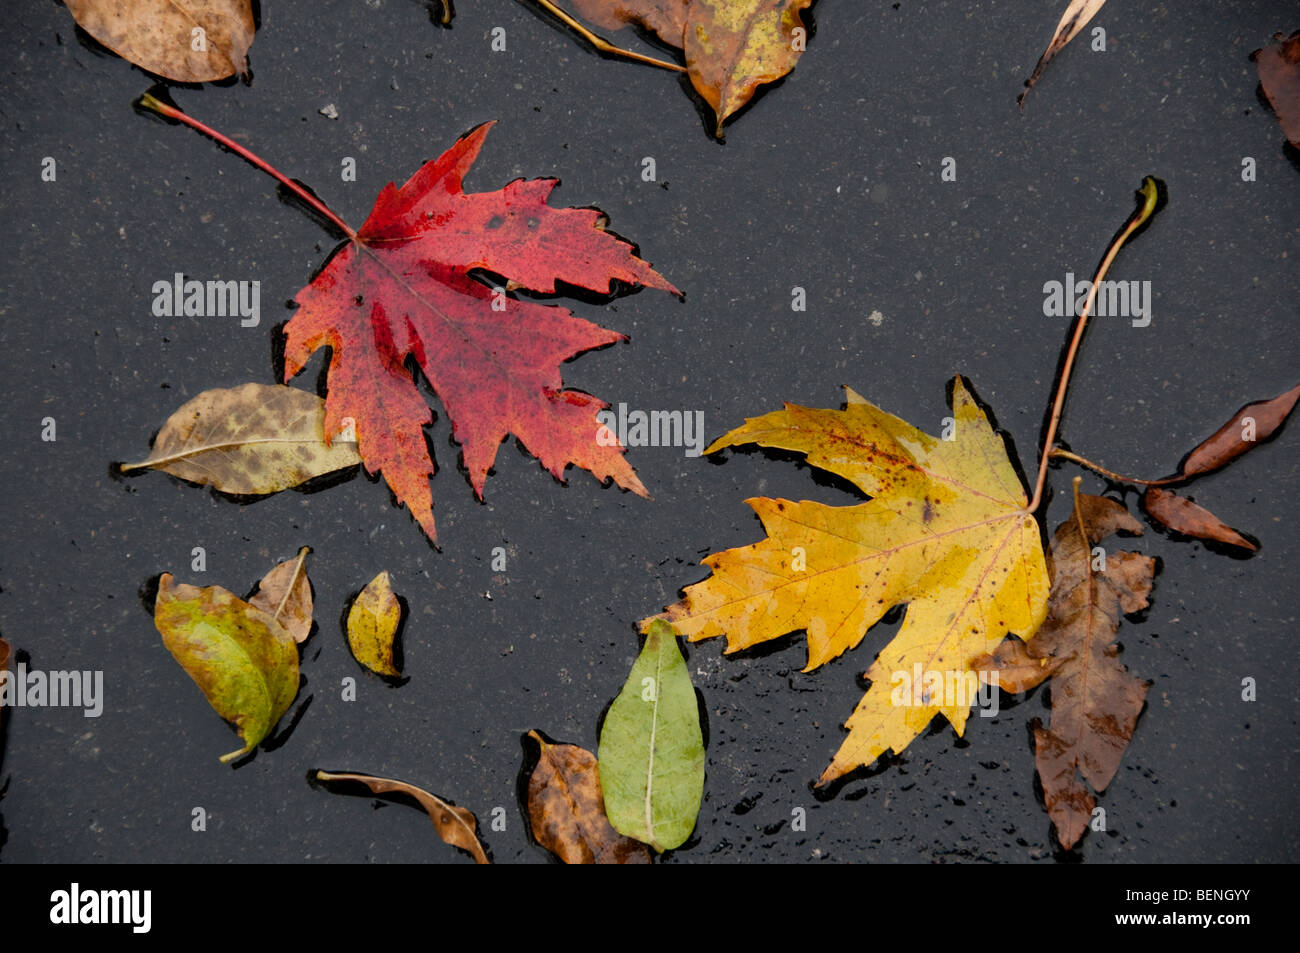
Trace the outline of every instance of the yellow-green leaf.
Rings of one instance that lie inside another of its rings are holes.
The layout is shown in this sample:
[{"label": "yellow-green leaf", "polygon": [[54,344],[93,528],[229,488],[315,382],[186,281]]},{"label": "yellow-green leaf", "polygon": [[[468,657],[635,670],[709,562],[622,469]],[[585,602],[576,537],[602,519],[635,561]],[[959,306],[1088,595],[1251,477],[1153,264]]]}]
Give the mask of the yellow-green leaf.
[{"label": "yellow-green leaf", "polygon": [[358,595],[350,609],[347,621],[347,639],[353,655],[362,665],[383,676],[398,677],[402,674],[395,664],[395,638],[401,619],[401,605],[392,588],[388,572],[384,571],[374,578]]},{"label": "yellow-green leaf", "polygon": [[[1049,585],[1038,525],[1027,509],[1026,494],[1002,441],[959,377],[953,383],[951,441],[933,437],[870,404],[850,390],[844,411],[795,406],[751,420],[707,449],[753,444],[803,453],[809,464],[848,479],[873,499],[851,507],[761,498],[748,500],[768,534],[762,541],[705,558],[713,573],[663,614],[692,640],[725,635],[729,653],[806,629],[809,671],[854,648],[892,606],[907,604],[905,622],[865,674],[872,684],[847,723],[849,735],[818,782],[825,784],[889,751],[901,752],[940,713],[962,734],[978,684],[971,660],[993,651],[1009,631],[1029,639],[1044,619]],[[930,691],[936,683],[950,686],[945,692]]]},{"label": "yellow-green leaf", "polygon": [[599,737],[598,768],[606,814],[615,831],[643,842],[660,852],[678,847],[688,839],[697,821],[705,777],[705,754],[696,696],[673,627],[659,619],[649,625],[646,640],[623,688],[608,711]]},{"label": "yellow-green leaf", "polygon": [[295,698],[299,684],[298,646],[286,628],[266,611],[243,601],[221,586],[199,588],[186,584],[174,585],[171,573],[161,575],[155,610],[155,623],[168,650],[200,688],[216,712],[233,725],[244,742],[244,747],[221,758],[223,762],[242,756],[257,746],[269,733]]},{"label": "yellow-green leaf", "polygon": [[343,433],[326,441],[324,401],[315,394],[288,386],[248,383],[235,388],[207,390],[184,404],[169,418],[158,435],[148,460],[122,466],[123,471],[152,467],[197,484],[210,485],[223,492],[246,495],[268,494],[298,485],[315,477],[361,463],[354,435]]},{"label": "yellow-green leaf", "polygon": [[713,109],[717,117],[715,134],[721,138],[724,121],[747,103],[760,85],[773,82],[790,72],[804,49],[807,33],[799,15],[813,0],[692,0],[688,8],[683,37],[683,47],[690,78],[694,87]]}]

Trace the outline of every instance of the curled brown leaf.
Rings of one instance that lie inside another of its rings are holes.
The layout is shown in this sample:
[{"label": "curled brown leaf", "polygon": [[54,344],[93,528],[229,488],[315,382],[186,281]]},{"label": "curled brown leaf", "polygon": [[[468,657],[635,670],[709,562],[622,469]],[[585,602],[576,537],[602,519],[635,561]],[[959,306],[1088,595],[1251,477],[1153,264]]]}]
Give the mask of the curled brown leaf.
[{"label": "curled brown leaf", "polygon": [[329,772],[317,770],[314,779],[326,783],[356,782],[363,785],[376,794],[398,793],[413,797],[428,814],[438,834],[444,842],[468,852],[478,865],[490,863],[477,834],[477,821],[475,815],[466,808],[454,806],[423,789],[402,781],[349,772]]},{"label": "curled brown leaf", "polygon": [[[998,672],[1001,686],[1013,691],[1036,684],[1031,678],[1045,670],[1052,678],[1052,708],[1050,728],[1035,722],[1035,758],[1047,808],[1063,848],[1072,848],[1087,830],[1096,801],[1090,789],[1101,794],[1113,778],[1140,715],[1150,683],[1134,677],[1119,660],[1116,639],[1121,615],[1145,609],[1154,582],[1155,560],[1137,553],[1092,547],[1117,532],[1140,534],[1143,527],[1116,500],[1076,493],[1075,513],[1057,528],[1052,540],[1053,578],[1046,621],[1027,644],[1010,638],[976,667]],[[1012,677],[1012,686],[1003,681],[1004,670]]]}]

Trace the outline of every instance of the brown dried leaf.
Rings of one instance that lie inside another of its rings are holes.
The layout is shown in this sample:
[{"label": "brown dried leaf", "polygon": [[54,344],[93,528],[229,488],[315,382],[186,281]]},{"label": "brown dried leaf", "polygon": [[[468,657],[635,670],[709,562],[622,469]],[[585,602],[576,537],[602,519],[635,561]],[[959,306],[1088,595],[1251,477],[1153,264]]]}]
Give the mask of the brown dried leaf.
[{"label": "brown dried leaf", "polygon": [[313,620],[313,602],[310,582],[305,571],[305,559],[311,547],[302,547],[297,556],[276,566],[260,581],[257,593],[248,600],[249,604],[264,609],[286,628],[296,643],[302,644],[309,637]]},{"label": "brown dried leaf", "polygon": [[1300,384],[1292,389],[1269,400],[1251,403],[1241,408],[1217,431],[1198,446],[1184,459],[1180,472],[1187,476],[1199,475],[1221,468],[1257,445],[1270,439],[1292,411],[1300,397]]},{"label": "brown dried leaf", "polygon": [[442,840],[446,843],[468,852],[479,865],[490,863],[476,833],[477,823],[475,815],[466,808],[456,807],[420,788],[405,782],[373,776],[347,772],[339,773],[315,771],[315,779],[322,782],[355,782],[363,785],[376,794],[399,793],[413,797],[425,810]]},{"label": "brown dried leaf", "polygon": [[990,676],[997,673],[996,686],[1014,695],[1029,691],[1050,677],[1059,666],[1061,660],[1036,657],[1031,652],[1028,645],[1017,638],[1008,638],[991,654],[981,655],[972,660],[971,667],[977,674]]},{"label": "brown dried leaf", "polygon": [[251,0],[190,0],[184,3],[173,0],[64,0],[78,25],[102,44],[141,68],[169,79],[184,82],[205,82],[223,79],[237,73],[248,76],[246,54],[253,41],[255,28]]},{"label": "brown dried leaf", "polygon": [[639,26],[656,35],[667,44],[673,47],[681,47],[689,0],[572,0],[573,5],[580,16],[605,30],[614,31],[626,25]]},{"label": "brown dried leaf", "polygon": [[[1051,544],[1055,571],[1046,621],[1025,647],[1027,655],[1053,664],[1051,727],[1035,724],[1036,763],[1050,815],[1063,848],[1073,848],[1088,827],[1095,801],[1087,786],[1100,794],[1112,780],[1135,727],[1150,683],[1132,676],[1118,658],[1116,638],[1121,615],[1145,609],[1154,581],[1155,559],[1131,552],[1108,550],[1095,558],[1092,547],[1115,532],[1141,534],[1142,527],[1117,500],[1076,493],[1076,512],[1056,530]],[[1094,570],[1096,558],[1105,560]]]},{"label": "brown dried leaf", "polygon": [[1213,513],[1172,491],[1157,487],[1150,487],[1144,494],[1142,504],[1144,509],[1151,517],[1172,530],[1182,535],[1214,541],[1252,551],[1258,550],[1258,545],[1221,521]]},{"label": "brown dried leaf", "polygon": [[567,864],[649,864],[653,855],[647,845],[618,833],[610,824],[605,812],[597,759],[591,752],[572,744],[548,744],[535,730],[528,734],[540,747],[539,760],[529,779],[527,803],[533,837],[539,844]]},{"label": "brown dried leaf", "polygon": [[1274,35],[1275,43],[1252,53],[1264,92],[1292,146],[1300,149],[1300,29],[1284,39],[1280,32]]},{"label": "brown dried leaf", "polygon": [[1105,0],[1071,0],[1056,28],[1052,39],[1038,61],[1031,75],[1025,82],[1026,89],[1018,98],[1018,103],[1023,107],[1023,101],[1029,90],[1036,84],[1047,65],[1083,28],[1104,5]]}]

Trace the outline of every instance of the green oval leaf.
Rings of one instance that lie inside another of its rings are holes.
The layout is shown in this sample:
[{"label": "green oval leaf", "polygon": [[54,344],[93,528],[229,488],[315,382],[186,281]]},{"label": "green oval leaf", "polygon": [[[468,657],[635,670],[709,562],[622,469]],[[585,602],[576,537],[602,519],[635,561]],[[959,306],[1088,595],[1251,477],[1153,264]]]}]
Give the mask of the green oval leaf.
[{"label": "green oval leaf", "polygon": [[705,766],[704,748],[696,698],[674,628],[660,619],[651,623],[645,643],[623,689],[610,708],[601,731],[598,763],[606,813],[614,829],[648,844],[660,852],[682,845],[694,829],[703,793]]},{"label": "green oval leaf", "polygon": [[124,471],[149,467],[160,469],[182,479],[233,494],[262,495],[296,486],[313,478],[361,463],[353,434],[342,434],[326,441],[324,401],[315,394],[289,386],[248,383],[237,387],[204,391],[184,404],[167,420],[156,439],[149,459],[120,467]]},{"label": "green oval leaf", "polygon": [[225,763],[249,752],[266,737],[295,698],[299,684],[298,647],[289,631],[268,612],[243,601],[219,586],[200,588],[184,584],[174,586],[171,574],[162,574],[155,609],[155,623],[168,650],[202,690],[215,711],[235,727],[245,747],[220,758]]}]

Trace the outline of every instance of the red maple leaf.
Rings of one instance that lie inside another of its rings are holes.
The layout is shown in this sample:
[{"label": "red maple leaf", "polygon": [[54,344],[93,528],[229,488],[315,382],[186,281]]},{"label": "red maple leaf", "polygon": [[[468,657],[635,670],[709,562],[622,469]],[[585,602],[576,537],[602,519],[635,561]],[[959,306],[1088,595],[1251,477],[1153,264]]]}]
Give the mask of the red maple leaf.
[{"label": "red maple leaf", "polygon": [[545,204],[558,179],[515,180],[499,191],[465,194],[461,185],[492,124],[487,122],[465,135],[441,157],[425,164],[401,189],[386,185],[366,221],[295,300],[301,307],[286,326],[285,381],[297,374],[314,351],[325,344],[332,348],[326,403],[326,433],[335,434],[349,417],[354,422],[359,452],[370,474],[380,470],[400,504],[406,504],[429,537],[436,539],[429,479],[435,469],[422,429],[433,417],[405,363],[410,355],[425,374],[449,416],[476,494],[482,499],[484,482],[502,441],[512,433],[559,481],[571,463],[643,496],[648,494],[618,445],[601,445],[596,414],[608,405],[593,396],[563,387],[559,365],[581,353],[625,339],[560,307],[507,297],[470,276],[477,268],[539,293],[555,293],[557,280],[602,294],[616,291],[615,281],[681,293],[635,254],[636,248],[604,229],[604,214],[593,208],[553,208]]}]

